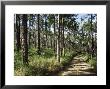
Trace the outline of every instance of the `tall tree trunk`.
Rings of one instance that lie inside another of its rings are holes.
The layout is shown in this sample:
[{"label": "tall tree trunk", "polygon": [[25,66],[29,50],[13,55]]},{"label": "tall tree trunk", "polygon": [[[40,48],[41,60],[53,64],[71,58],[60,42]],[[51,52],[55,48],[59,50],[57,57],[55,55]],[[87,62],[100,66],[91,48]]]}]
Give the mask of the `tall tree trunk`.
[{"label": "tall tree trunk", "polygon": [[47,35],[47,18],[46,20],[47,15],[45,15],[45,38],[46,36],[45,41],[45,46],[47,49],[47,43],[48,45],[47,38],[48,38]]},{"label": "tall tree trunk", "polygon": [[17,51],[19,51],[21,47],[20,40],[20,17],[17,13],[16,15],[16,36],[17,42],[16,43]]},{"label": "tall tree trunk", "polygon": [[35,33],[35,49],[37,45],[36,40],[36,30]]},{"label": "tall tree trunk", "polygon": [[32,35],[33,39],[32,37],[33,43],[33,48],[35,44],[35,32],[33,31]]},{"label": "tall tree trunk", "polygon": [[[29,44],[29,49],[31,47],[31,32],[29,31],[29,39],[28,39],[29,43],[28,44]],[[29,29],[30,30],[30,29]]]},{"label": "tall tree trunk", "polygon": [[54,17],[54,48],[55,58],[56,56],[56,32],[55,25],[56,27],[55,23],[56,19],[55,18],[55,14]]},{"label": "tall tree trunk", "polygon": [[42,16],[42,23],[41,21],[42,26],[41,24],[42,30],[42,40],[41,44],[42,42],[42,47],[44,47],[44,31],[43,33],[44,30],[43,25],[44,23],[43,18],[43,14]]},{"label": "tall tree trunk", "polygon": [[60,61],[60,15],[58,13],[58,32],[57,45],[57,59],[59,63]]},{"label": "tall tree trunk", "polygon": [[42,54],[40,52],[40,22],[39,24],[40,20],[40,14],[38,14],[38,55]]},{"label": "tall tree trunk", "polygon": [[93,48],[94,48],[93,35],[93,29],[92,24],[92,20],[93,18],[91,13],[91,34],[92,36],[91,38],[92,42],[91,43],[92,47],[91,45],[92,55],[91,55],[93,58],[94,52]]},{"label": "tall tree trunk", "polygon": [[[68,35],[69,33],[69,42],[71,42],[70,37],[71,35],[69,31]],[[69,46],[69,53],[71,51],[70,44]]]},{"label": "tall tree trunk", "polygon": [[[82,33],[82,38],[81,42],[82,40],[81,44],[82,46],[81,51],[84,51],[84,35],[83,26],[81,27]],[[81,17],[81,26],[83,23],[83,19]]]},{"label": "tall tree trunk", "polygon": [[61,40],[60,45],[60,53],[62,57],[63,46],[62,37],[63,37],[62,34],[63,29],[62,22],[62,16],[61,14],[60,21],[60,42]]},{"label": "tall tree trunk", "polygon": [[51,37],[50,35],[50,37],[51,43],[50,41],[51,45],[51,50],[53,47],[53,39]]},{"label": "tall tree trunk", "polygon": [[[28,40],[28,45],[30,49],[31,46],[31,30],[33,29],[30,28],[31,26],[31,20],[30,18],[29,20],[29,30],[28,34],[29,32],[28,37],[29,35]],[[30,15],[29,15],[29,18],[32,16]]]},{"label": "tall tree trunk", "polygon": [[[48,42],[47,47],[50,48],[51,48],[51,38],[50,40],[51,37],[49,33],[48,38]],[[50,31],[50,25],[48,29],[49,29],[48,31],[50,32]]]},{"label": "tall tree trunk", "polygon": [[28,49],[27,36],[27,31],[28,33],[27,28],[27,15],[25,14],[23,14],[22,21],[22,26],[23,26],[21,30],[22,32],[22,46],[23,58],[23,62],[24,64],[28,64]]},{"label": "tall tree trunk", "polygon": [[65,49],[64,36],[64,18],[62,18],[62,32],[63,30],[62,35],[62,45],[63,51],[62,49],[63,55],[64,57],[65,55]]},{"label": "tall tree trunk", "polygon": [[[37,39],[37,34],[38,28],[38,24],[36,24],[35,33],[35,48],[37,48],[37,42],[38,44]],[[38,16],[37,13],[35,16],[37,19]],[[36,23],[37,22],[39,21],[36,19]]]}]

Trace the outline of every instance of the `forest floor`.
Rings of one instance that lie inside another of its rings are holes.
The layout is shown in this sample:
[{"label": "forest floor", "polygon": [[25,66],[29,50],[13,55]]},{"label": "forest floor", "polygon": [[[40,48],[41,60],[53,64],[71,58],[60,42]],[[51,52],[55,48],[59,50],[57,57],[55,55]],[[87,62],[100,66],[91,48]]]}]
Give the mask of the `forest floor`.
[{"label": "forest floor", "polygon": [[78,56],[74,57],[70,64],[63,69],[65,70],[60,71],[58,74],[58,76],[96,76],[96,74],[97,73],[93,72],[93,67],[91,65],[84,61],[84,58],[80,57],[81,56]]}]

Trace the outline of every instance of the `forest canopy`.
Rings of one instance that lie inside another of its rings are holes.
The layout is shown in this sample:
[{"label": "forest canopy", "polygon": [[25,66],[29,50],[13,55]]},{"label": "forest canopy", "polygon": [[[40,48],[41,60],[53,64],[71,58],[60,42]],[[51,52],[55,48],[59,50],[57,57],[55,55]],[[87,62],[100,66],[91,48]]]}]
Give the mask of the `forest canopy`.
[{"label": "forest canopy", "polygon": [[[66,76],[71,75],[96,75],[97,73],[97,22],[97,14],[15,14],[14,17],[14,75],[17,76],[36,76],[57,75],[61,76],[66,75]],[[71,69],[72,71],[67,72],[69,71],[66,69]]]}]

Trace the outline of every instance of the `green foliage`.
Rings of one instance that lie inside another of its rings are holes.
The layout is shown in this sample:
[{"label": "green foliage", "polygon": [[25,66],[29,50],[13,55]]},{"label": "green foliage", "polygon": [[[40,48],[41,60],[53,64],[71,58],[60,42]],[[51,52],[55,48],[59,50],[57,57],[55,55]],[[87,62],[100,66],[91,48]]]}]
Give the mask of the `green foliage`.
[{"label": "green foliage", "polygon": [[92,59],[87,62],[92,66],[93,66],[94,71],[98,70],[97,69],[97,61],[96,57],[93,57]]},{"label": "green foliage", "polygon": [[[22,76],[26,75],[27,76],[46,75],[52,75],[50,74],[59,71],[66,66],[68,66],[71,61],[72,61],[74,56],[79,55],[79,57],[83,58],[85,62],[87,62],[93,66],[96,71],[97,67],[97,64],[96,57],[91,57],[92,53],[96,56],[97,48],[97,27],[97,23],[96,19],[90,17],[92,17],[92,16],[96,18],[95,14],[84,14],[83,16],[80,14],[28,14],[28,18],[29,26],[27,26],[28,30],[27,37],[27,41],[29,41],[28,50],[28,55],[29,65],[23,65],[23,60],[22,56],[23,52],[21,52],[22,48],[21,49],[18,53],[17,51],[16,44],[17,43],[16,38],[16,29],[15,32],[14,53],[15,53],[14,56],[14,74],[19,76],[21,75]],[[60,51],[59,53],[61,52],[63,47],[64,47],[63,54],[65,53],[65,57],[64,55],[62,56],[59,54],[57,54],[60,58],[60,61],[62,62],[59,63],[56,57],[56,53],[57,52],[53,53],[59,49]],[[18,21],[22,21],[23,18],[22,18]],[[57,41],[58,37],[59,39],[57,43]],[[59,48],[57,45],[60,45]],[[60,47],[61,45],[62,47],[61,49]],[[77,53],[75,52],[73,51],[77,51]],[[17,22],[14,23],[17,24]],[[37,48],[38,45],[38,50]],[[64,35],[63,33],[64,31]],[[29,34],[29,38],[28,36]],[[80,52],[80,56],[79,54]]]},{"label": "green foliage", "polygon": [[24,72],[23,66],[22,57],[22,53],[20,52],[15,51],[14,58],[14,74],[17,75],[24,75],[24,73],[23,70]]},{"label": "green foliage", "polygon": [[68,66],[69,64],[73,59],[73,57],[75,57],[77,53],[75,52],[67,52],[64,57],[63,55],[61,60],[63,61],[61,63],[63,66],[64,67]]},{"label": "green foliage", "polygon": [[20,52],[15,51],[15,56],[14,67],[14,71],[15,69],[14,74],[17,76],[34,76],[41,75],[39,76],[46,75],[51,75],[51,74],[60,70],[66,66],[67,65],[68,65],[71,60],[72,56],[74,56],[77,54],[74,52],[75,53],[71,52],[66,52],[64,57],[63,55],[61,58],[61,63],[58,62],[54,56],[54,52],[53,49],[45,49],[41,51],[41,55],[39,55],[41,56],[37,55],[36,49],[34,48],[30,48],[29,51],[29,65],[23,65],[22,60],[22,54],[21,50]]},{"label": "green foliage", "polygon": [[54,56],[54,50],[50,48],[48,49],[44,49],[42,53],[42,56],[45,58],[52,58],[50,57]]},{"label": "green foliage", "polygon": [[65,66],[70,60],[71,53],[67,52],[61,59],[62,61],[63,62],[59,63],[54,56],[53,49],[46,49],[42,50],[41,54],[42,53],[45,53],[40,55],[41,56],[37,55],[36,50],[35,48],[30,48],[29,51],[29,65],[25,66],[27,65],[23,65],[22,60],[22,54],[21,50],[20,52],[15,51],[15,56],[14,67],[14,71],[15,69],[14,74],[17,76],[25,76],[23,75],[27,76],[31,76],[42,75],[40,76],[44,75],[48,75],[52,73],[53,72],[58,71],[64,67],[62,66]]},{"label": "green foliage", "polygon": [[15,68],[20,65],[22,65],[21,61],[23,60],[21,60],[22,58],[21,54],[22,56],[21,52],[15,52],[15,57],[14,55],[15,60],[14,63],[15,67],[14,65]]},{"label": "green foliage", "polygon": [[39,58],[35,57],[32,59],[30,59],[30,62],[28,68],[27,66],[27,70],[25,74],[25,75],[29,76],[32,75],[30,76],[42,75],[40,76],[44,75],[47,75],[53,71],[54,71],[59,67],[59,63],[56,62],[54,58],[49,59],[45,59],[41,57],[37,57]]},{"label": "green foliage", "polygon": [[29,56],[33,56],[36,55],[37,51],[36,53],[36,49],[31,47],[32,48],[29,48],[28,52],[29,50],[28,54]]}]

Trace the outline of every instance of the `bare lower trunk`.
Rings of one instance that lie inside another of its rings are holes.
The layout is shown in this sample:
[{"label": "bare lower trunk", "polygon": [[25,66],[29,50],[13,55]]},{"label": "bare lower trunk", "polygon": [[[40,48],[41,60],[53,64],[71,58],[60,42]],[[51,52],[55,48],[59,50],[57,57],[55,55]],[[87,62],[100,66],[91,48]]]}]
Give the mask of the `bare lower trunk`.
[{"label": "bare lower trunk", "polygon": [[60,16],[58,14],[58,32],[57,45],[57,59],[59,63],[60,61]]},{"label": "bare lower trunk", "polygon": [[16,36],[17,42],[16,43],[17,51],[19,51],[21,47],[20,40],[20,18],[18,14],[16,16]]},{"label": "bare lower trunk", "polygon": [[58,39],[57,40],[57,59],[59,63],[60,61],[60,48],[59,50],[60,46]]},{"label": "bare lower trunk", "polygon": [[40,26],[39,25],[40,25],[39,21],[40,23],[39,18],[40,20],[40,15],[38,14],[38,55],[40,55]]},{"label": "bare lower trunk", "polygon": [[23,14],[22,25],[21,29],[22,31],[22,50],[23,58],[23,62],[24,64],[28,64],[28,49],[27,36],[27,15],[25,14]]}]

